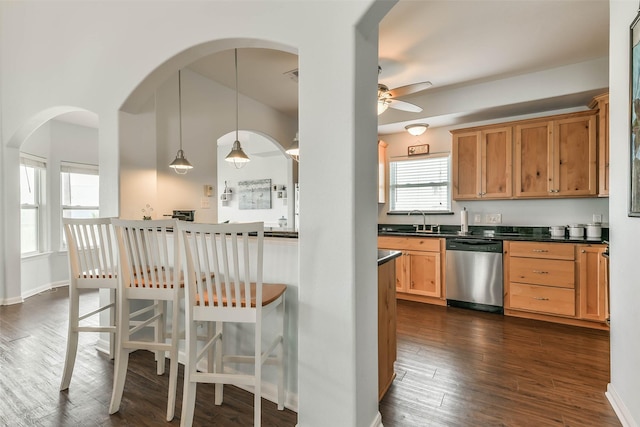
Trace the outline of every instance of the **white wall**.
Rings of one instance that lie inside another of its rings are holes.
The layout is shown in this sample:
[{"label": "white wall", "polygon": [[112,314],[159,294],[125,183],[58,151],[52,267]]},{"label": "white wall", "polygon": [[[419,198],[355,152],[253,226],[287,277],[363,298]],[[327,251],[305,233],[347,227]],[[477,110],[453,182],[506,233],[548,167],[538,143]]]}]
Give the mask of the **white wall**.
[{"label": "white wall", "polygon": [[[371,286],[375,281],[375,162],[362,163],[353,155],[356,150],[366,159],[375,160],[375,143],[371,148],[365,144],[376,139],[375,93],[370,90],[377,82],[376,66],[377,23],[395,1],[299,2],[275,1],[245,2],[202,2],[192,1],[161,3],[96,1],[92,2],[0,2],[1,100],[4,207],[14,205],[18,195],[6,193],[7,182],[17,177],[17,149],[25,135],[55,108],[70,106],[91,110],[100,116],[99,155],[101,170],[101,214],[117,214],[119,198],[118,168],[121,132],[119,112],[124,104],[127,112],[136,114],[160,84],[182,67],[206,54],[234,47],[267,47],[299,53],[301,77],[299,86],[301,157],[311,159],[301,171],[301,189],[314,197],[300,197],[300,215],[305,217],[300,230],[300,274],[299,359],[299,423],[301,427],[326,425],[328,413],[334,425],[365,426],[378,425],[375,338],[375,317],[377,310]],[[10,299],[17,294],[14,287],[16,272],[10,269],[17,249],[11,244],[16,223],[3,212],[3,287]],[[292,136],[267,131],[276,140],[289,141]],[[341,102],[337,104],[330,88],[341,87]],[[325,189],[343,187],[337,198]],[[91,50],[79,34],[91,35]],[[221,135],[233,129],[230,120]],[[336,151],[350,154],[336,159]],[[356,71],[356,56],[361,67]]]},{"label": "white wall", "polygon": [[[289,196],[293,195],[293,184],[289,178],[289,170],[291,166],[291,160],[277,147],[268,139],[260,135],[250,132],[240,131],[239,136],[243,149],[252,160],[237,170],[233,164],[224,160],[227,155],[235,138],[235,131],[225,136],[226,142],[219,140],[217,162],[218,175],[217,180],[217,195],[224,193],[225,181],[232,192],[230,200],[224,202],[217,198],[218,208],[218,222],[240,222],[263,221],[267,227],[279,227],[278,219],[282,217],[289,219]],[[271,190],[271,209],[239,209],[240,194],[239,181],[270,179],[272,189],[274,185],[279,187],[284,186],[288,190],[280,194],[284,197],[278,198],[278,192]]]},{"label": "white wall", "polygon": [[[456,225],[460,225],[460,213],[463,208],[468,209],[470,225],[476,225],[474,218],[475,214],[480,214],[482,218],[480,225],[485,224],[486,214],[498,213],[502,214],[502,225],[544,226],[555,225],[565,225],[573,223],[592,223],[592,214],[601,214],[606,225],[609,221],[609,198],[566,198],[553,200],[532,200],[452,201],[452,210],[455,215],[427,215],[427,223]],[[568,109],[568,110],[545,112],[538,114],[515,117],[505,117],[499,120],[466,123],[453,126],[428,128],[422,136],[414,137],[407,132],[379,135],[379,138],[389,144],[387,148],[387,158],[392,160],[396,157],[407,157],[407,146],[426,144],[430,144],[430,153],[451,153],[451,130],[500,122],[571,112],[579,109]],[[387,203],[378,205],[378,224],[416,224],[422,222],[422,218],[399,215],[388,215],[389,204],[387,196]],[[388,167],[386,171],[388,183]]]},{"label": "white wall", "polygon": [[[279,199],[273,203],[274,208],[260,218],[237,215],[232,218],[228,210],[222,215],[218,211],[219,190],[225,183],[218,181],[217,140],[235,128],[235,92],[188,69],[183,69],[181,73],[182,83],[182,140],[185,156],[194,167],[185,175],[178,175],[168,166],[175,157],[179,146],[178,102],[177,73],[166,80],[136,114],[121,112],[120,187],[120,217],[136,219],[142,217],[141,210],[148,204],[154,208],[153,218],[160,219],[176,210],[195,210],[195,221],[200,222],[217,222],[229,219],[236,221],[258,219],[273,223],[281,216],[288,217],[287,208]],[[297,129],[297,121],[245,96],[240,96],[242,122],[249,129],[278,138],[285,143],[293,138]],[[253,179],[256,173],[264,178],[270,178],[256,171],[256,165],[261,162],[257,159],[231,177],[237,190],[237,179]],[[280,165],[270,165],[278,184],[286,185],[288,181],[287,173],[290,166],[282,155]],[[203,185],[213,185],[214,191],[211,197],[204,197]],[[224,164],[225,171],[230,167]]]},{"label": "white wall", "polygon": [[638,243],[640,239],[640,218],[627,217],[627,212],[630,178],[629,158],[630,154],[629,65],[629,27],[638,10],[638,2],[629,0],[615,0],[610,2],[610,110],[610,123],[611,159],[610,176],[611,187],[610,194],[610,246],[611,258],[610,263],[611,349],[611,381],[607,394],[617,411],[625,426],[640,426],[640,370],[638,366],[640,354],[640,312],[637,305],[640,300],[640,289],[638,275]]}]

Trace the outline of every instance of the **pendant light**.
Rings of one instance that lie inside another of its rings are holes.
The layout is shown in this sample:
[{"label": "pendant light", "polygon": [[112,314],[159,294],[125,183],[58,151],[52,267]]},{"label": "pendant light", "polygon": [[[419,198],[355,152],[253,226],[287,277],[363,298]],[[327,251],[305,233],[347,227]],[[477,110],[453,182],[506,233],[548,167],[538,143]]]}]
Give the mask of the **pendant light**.
[{"label": "pendant light", "polygon": [[180,147],[173,162],[169,166],[174,169],[177,174],[185,174],[193,167],[184,155],[184,152],[182,148],[182,129],[181,106],[181,73],[179,69],[178,74],[178,81],[179,103],[179,141]]},{"label": "pendant light", "polygon": [[234,49],[235,61],[235,80],[236,102],[236,137],[234,142],[232,148],[231,152],[226,156],[225,161],[232,162],[237,169],[242,168],[246,163],[250,161],[249,157],[245,153],[242,149],[239,139],[238,134],[238,118],[239,114],[238,97],[238,68],[237,49],[238,48]]},{"label": "pendant light", "polygon": [[285,151],[292,159],[298,162],[299,162],[299,141],[298,132],[297,132],[290,147]]}]

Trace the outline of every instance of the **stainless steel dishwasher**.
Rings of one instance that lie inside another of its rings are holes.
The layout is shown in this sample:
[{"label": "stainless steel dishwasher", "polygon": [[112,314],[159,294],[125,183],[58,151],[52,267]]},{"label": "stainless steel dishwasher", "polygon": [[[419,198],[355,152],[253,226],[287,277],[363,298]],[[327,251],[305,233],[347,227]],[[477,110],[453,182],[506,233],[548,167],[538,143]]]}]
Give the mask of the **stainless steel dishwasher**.
[{"label": "stainless steel dishwasher", "polygon": [[501,241],[471,238],[452,238],[446,240],[446,297],[448,305],[485,311],[503,313],[503,245]]}]

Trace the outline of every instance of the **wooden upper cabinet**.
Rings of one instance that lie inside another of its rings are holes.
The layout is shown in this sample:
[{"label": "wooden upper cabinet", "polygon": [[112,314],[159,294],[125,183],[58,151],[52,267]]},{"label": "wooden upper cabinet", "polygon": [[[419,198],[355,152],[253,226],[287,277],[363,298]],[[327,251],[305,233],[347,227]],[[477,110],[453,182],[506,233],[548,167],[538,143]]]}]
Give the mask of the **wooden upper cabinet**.
[{"label": "wooden upper cabinet", "polygon": [[609,196],[609,164],[610,158],[609,129],[609,94],[606,93],[595,97],[589,107],[594,108],[598,110],[598,196],[605,196]]},{"label": "wooden upper cabinet", "polygon": [[386,168],[386,155],[388,143],[380,140],[378,142],[378,203],[386,203],[386,177],[387,173]]},{"label": "wooden upper cabinet", "polygon": [[593,110],[545,120],[521,123],[515,126],[516,139],[515,160],[515,194],[518,198],[593,196],[597,195],[596,166],[596,114]]},{"label": "wooden upper cabinet", "polygon": [[596,167],[597,163],[596,154],[597,143],[596,134],[596,115],[591,112],[588,116],[570,118],[554,121],[554,155],[553,159],[555,187],[552,192],[557,195],[568,196],[597,195]]},{"label": "wooden upper cabinet", "polygon": [[508,126],[482,131],[481,146],[482,151],[481,168],[482,198],[510,198],[512,195],[512,127]]},{"label": "wooden upper cabinet", "polygon": [[523,124],[515,126],[515,197],[548,197],[551,189],[552,177],[551,157],[553,140],[552,135],[553,127],[551,122],[545,121],[544,122]]},{"label": "wooden upper cabinet", "polygon": [[481,199],[503,199],[512,197],[512,126],[501,126],[493,128],[486,128],[476,131],[453,133],[453,198],[457,200]]},{"label": "wooden upper cabinet", "polygon": [[480,143],[481,131],[456,134],[453,135],[453,143],[452,147],[453,163],[452,172],[453,180],[453,199],[473,199],[480,198],[481,188],[480,182],[481,176],[480,164],[481,156],[481,148]]}]

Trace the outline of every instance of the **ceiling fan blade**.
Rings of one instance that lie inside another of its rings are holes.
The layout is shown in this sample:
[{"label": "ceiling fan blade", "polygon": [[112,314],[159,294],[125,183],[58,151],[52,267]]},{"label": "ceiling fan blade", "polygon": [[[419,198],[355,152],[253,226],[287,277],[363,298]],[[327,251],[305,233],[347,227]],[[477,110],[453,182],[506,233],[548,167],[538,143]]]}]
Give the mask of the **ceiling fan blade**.
[{"label": "ceiling fan blade", "polygon": [[416,105],[406,102],[393,99],[390,99],[389,106],[391,108],[404,111],[417,113],[422,112],[422,108]]},{"label": "ceiling fan blade", "polygon": [[393,96],[391,97],[397,98],[405,96],[425,90],[431,87],[432,83],[428,81],[407,85],[392,89],[388,92]]}]

